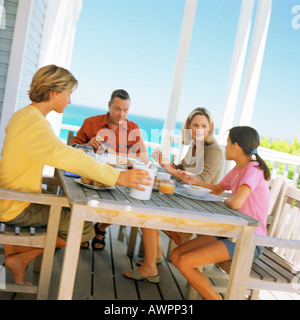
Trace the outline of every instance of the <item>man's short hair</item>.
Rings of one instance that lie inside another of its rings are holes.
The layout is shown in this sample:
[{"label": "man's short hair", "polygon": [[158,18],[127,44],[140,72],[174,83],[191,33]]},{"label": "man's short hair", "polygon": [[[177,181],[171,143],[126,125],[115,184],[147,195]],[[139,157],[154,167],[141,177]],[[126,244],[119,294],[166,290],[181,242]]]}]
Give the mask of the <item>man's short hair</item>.
[{"label": "man's short hair", "polygon": [[122,89],[118,89],[113,92],[111,96],[110,103],[112,103],[113,99],[117,97],[123,100],[130,100],[130,96],[129,95],[126,91]]}]

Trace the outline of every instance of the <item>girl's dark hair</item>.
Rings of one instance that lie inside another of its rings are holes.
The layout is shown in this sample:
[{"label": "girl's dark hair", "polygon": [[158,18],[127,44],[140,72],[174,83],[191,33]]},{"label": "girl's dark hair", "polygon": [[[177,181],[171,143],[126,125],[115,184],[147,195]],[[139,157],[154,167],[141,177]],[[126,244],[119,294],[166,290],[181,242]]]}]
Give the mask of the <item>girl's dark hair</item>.
[{"label": "girl's dark hair", "polygon": [[[243,152],[251,158],[251,161],[256,161],[260,164],[257,167],[263,170],[265,180],[270,180],[270,173],[269,169],[264,161],[257,153],[257,149],[260,143],[259,135],[255,129],[251,127],[247,126],[237,126],[229,130],[229,138],[232,144],[236,143],[242,148]],[[252,160],[252,155],[256,156],[256,160]]]}]

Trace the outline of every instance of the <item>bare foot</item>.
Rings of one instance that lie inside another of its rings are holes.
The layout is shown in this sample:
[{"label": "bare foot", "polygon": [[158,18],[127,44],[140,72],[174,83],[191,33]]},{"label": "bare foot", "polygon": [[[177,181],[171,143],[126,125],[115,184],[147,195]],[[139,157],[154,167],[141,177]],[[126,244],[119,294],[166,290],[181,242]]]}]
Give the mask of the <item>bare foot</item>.
[{"label": "bare foot", "polygon": [[30,285],[32,284],[24,280],[26,270],[27,266],[27,263],[25,263],[23,257],[25,253],[20,253],[11,255],[5,257],[5,264],[9,270],[13,273],[14,279],[16,284],[21,284]]}]

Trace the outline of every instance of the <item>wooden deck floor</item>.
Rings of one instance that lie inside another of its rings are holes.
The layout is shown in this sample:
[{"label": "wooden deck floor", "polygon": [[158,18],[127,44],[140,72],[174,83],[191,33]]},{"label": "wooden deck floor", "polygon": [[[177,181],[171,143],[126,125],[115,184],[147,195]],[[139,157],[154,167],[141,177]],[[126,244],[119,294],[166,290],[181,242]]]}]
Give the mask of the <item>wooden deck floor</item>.
[{"label": "wooden deck floor", "polygon": [[[146,282],[134,281],[127,279],[123,277],[123,271],[136,267],[135,263],[139,258],[137,254],[140,241],[140,237],[138,239],[134,256],[132,260],[126,255],[127,245],[126,240],[122,241],[117,240],[119,227],[117,226],[110,226],[106,238],[106,247],[104,251],[93,252],[93,250],[81,250],[74,290],[73,300],[181,300],[185,300],[188,292],[187,282],[181,274],[165,257],[168,247],[168,238],[165,234],[161,233],[161,242],[164,255],[163,263],[158,268],[160,279],[160,284],[150,284]],[[56,251],[53,272],[49,294],[49,300],[55,300],[57,296],[64,251],[64,247]],[[277,292],[261,291],[259,298],[263,300],[300,300],[300,295]],[[0,292],[0,300],[28,300],[36,299],[36,296],[31,294]],[[32,272],[32,265],[27,270],[27,280],[36,283],[39,275]],[[8,281],[11,281],[11,275],[8,270],[6,274]],[[0,265],[4,258],[0,256]]]}]

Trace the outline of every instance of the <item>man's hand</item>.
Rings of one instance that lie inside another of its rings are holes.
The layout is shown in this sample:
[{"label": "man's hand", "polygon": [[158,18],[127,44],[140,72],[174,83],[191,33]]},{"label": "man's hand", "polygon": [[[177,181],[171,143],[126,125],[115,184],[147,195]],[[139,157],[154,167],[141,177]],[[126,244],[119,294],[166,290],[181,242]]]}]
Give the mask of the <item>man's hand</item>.
[{"label": "man's hand", "polygon": [[102,145],[102,141],[97,140],[97,138],[96,137],[92,137],[88,143],[86,143],[87,146],[91,146],[92,147],[96,150]]},{"label": "man's hand", "polygon": [[116,184],[121,186],[132,187],[142,191],[146,190],[140,185],[151,185],[151,178],[148,174],[147,171],[139,169],[131,169],[133,170],[123,171],[121,172]]}]

